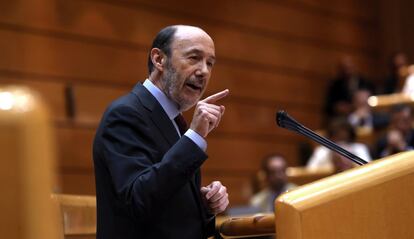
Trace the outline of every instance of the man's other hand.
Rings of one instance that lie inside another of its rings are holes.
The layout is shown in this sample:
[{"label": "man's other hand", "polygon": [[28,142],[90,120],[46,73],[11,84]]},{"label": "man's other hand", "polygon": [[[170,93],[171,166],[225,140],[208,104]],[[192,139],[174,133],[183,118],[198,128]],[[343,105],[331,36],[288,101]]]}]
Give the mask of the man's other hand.
[{"label": "man's other hand", "polygon": [[229,203],[227,190],[225,186],[222,185],[220,181],[215,181],[213,182],[207,186],[200,189],[201,194],[209,210],[209,212],[215,215],[220,213],[224,211],[227,207]]}]

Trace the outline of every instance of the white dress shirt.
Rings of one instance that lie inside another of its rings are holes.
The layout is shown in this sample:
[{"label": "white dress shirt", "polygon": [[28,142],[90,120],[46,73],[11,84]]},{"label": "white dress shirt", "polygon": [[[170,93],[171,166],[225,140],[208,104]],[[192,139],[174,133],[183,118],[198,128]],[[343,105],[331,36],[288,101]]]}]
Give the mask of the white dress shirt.
[{"label": "white dress shirt", "polygon": [[[332,154],[333,152],[329,149],[323,146],[318,146],[314,151],[308,162],[306,167],[309,169],[318,169],[322,168],[333,169],[334,165],[332,159]],[[368,162],[371,161],[371,157],[369,153],[369,151],[366,145],[359,143],[350,143],[345,146],[341,145],[342,146],[352,153]]]}]

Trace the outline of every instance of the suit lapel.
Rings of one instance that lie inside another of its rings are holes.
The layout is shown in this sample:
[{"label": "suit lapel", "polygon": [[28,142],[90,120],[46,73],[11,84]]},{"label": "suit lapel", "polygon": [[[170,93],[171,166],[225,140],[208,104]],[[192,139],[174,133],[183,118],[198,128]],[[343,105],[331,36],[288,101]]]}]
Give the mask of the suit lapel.
[{"label": "suit lapel", "polygon": [[174,143],[178,141],[179,137],[175,128],[173,124],[164,111],[161,106],[155,109],[151,115],[151,118],[154,123],[159,129],[162,133],[163,135],[170,144],[171,145],[176,144]]},{"label": "suit lapel", "polygon": [[151,112],[150,115],[151,120],[153,121],[155,125],[160,131],[163,136],[169,143],[171,145],[175,144],[176,141],[178,141],[179,137],[175,128],[172,122],[162,107],[156,99],[143,85],[139,83],[134,88],[132,92],[138,96],[144,107],[145,107]]}]

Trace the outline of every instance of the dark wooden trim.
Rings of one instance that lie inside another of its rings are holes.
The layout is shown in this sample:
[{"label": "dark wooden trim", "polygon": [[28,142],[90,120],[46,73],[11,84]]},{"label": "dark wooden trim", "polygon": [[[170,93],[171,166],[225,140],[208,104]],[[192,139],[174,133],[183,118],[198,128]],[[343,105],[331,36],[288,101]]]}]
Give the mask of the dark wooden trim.
[{"label": "dark wooden trim", "polygon": [[[81,34],[77,34],[65,32],[28,27],[0,22],[0,30],[4,30],[18,32],[22,34],[28,34],[71,41],[73,41],[87,44],[98,45],[115,48],[135,51],[146,52],[148,51],[150,42],[146,45],[127,41],[122,41],[97,37],[87,36]],[[310,70],[297,69],[293,67],[286,67],[269,64],[265,64],[252,61],[232,58],[230,57],[222,56],[219,60],[223,63],[238,67],[244,67],[249,66],[250,68],[268,72],[275,72],[287,75],[303,76],[318,80],[325,79],[329,76],[316,71]],[[377,59],[379,54],[377,50],[370,53],[364,53],[359,49],[352,54],[360,55],[361,57],[373,60]],[[325,50],[330,48],[325,43],[322,43],[318,48]],[[83,78],[83,81],[89,81],[102,82],[98,79],[88,79]],[[335,51],[343,51],[348,54],[350,51],[336,49],[329,49]],[[284,39],[288,42],[294,42],[294,39]]]},{"label": "dark wooden trim", "polygon": [[[217,131],[212,133],[208,138],[228,139],[232,139],[236,138],[240,139],[244,139],[261,142],[274,142],[278,144],[297,144],[306,141],[306,138],[299,136],[292,132],[289,132],[284,129],[280,129],[286,132],[282,134],[257,133],[251,133],[245,132],[247,133],[233,132],[223,132]],[[68,129],[77,130],[75,129],[82,130],[89,130],[95,132],[96,128],[97,128],[97,124],[93,123],[87,123],[81,122],[74,120],[56,120],[53,125],[58,128]],[[275,129],[278,129],[278,127],[275,122]]]},{"label": "dark wooden trim", "polygon": [[[112,83],[104,81],[99,81],[99,79],[89,80],[91,79],[77,78],[67,77],[55,75],[33,73],[11,70],[0,69],[0,75],[14,77],[12,78],[27,79],[41,81],[61,83],[69,84],[74,83],[73,86],[79,85],[94,86],[98,83],[100,87],[104,86],[110,88],[126,88],[125,94],[132,86],[131,84],[116,83]],[[306,103],[297,103],[289,102],[288,100],[284,101],[278,101],[262,99],[258,99],[249,97],[232,96],[232,101],[240,103],[249,104],[254,100],[254,104],[258,104],[265,105],[269,107],[274,107],[282,105],[289,108],[295,108],[303,110],[305,112],[313,112],[319,109],[320,104]],[[205,93],[208,94],[208,92]]]},{"label": "dark wooden trim", "polygon": [[143,51],[147,52],[150,46],[150,42],[146,46],[134,42],[111,39],[91,36],[80,34],[61,31],[46,29],[37,28],[8,23],[0,22],[0,30],[5,30],[17,32],[24,34],[28,34],[53,38],[79,42],[86,44],[105,46],[109,47],[118,48],[123,48],[127,50],[132,50]]},{"label": "dark wooden trim", "polygon": [[[187,19],[190,21],[196,21],[208,25],[215,25],[233,30],[237,30],[241,32],[248,32],[254,35],[258,35],[271,38],[313,46],[319,48],[340,51],[352,52],[356,54],[364,53],[373,58],[377,58],[379,54],[376,49],[370,49],[342,44],[328,41],[323,41],[310,37],[299,36],[281,31],[272,31],[257,27],[253,27],[233,22],[210,18],[182,11],[175,10],[160,6],[156,6],[149,1],[147,2],[137,2],[129,0],[120,0],[116,1],[110,0],[90,0],[88,1],[102,2],[113,5],[129,8],[136,8],[143,9],[159,14],[160,12],[164,15],[173,17],[177,17]],[[331,17],[336,16],[335,14],[330,14]],[[356,23],[360,24],[362,23],[358,22]],[[322,16],[329,15],[326,14]]]},{"label": "dark wooden trim", "polygon": [[[126,0],[122,0],[115,2],[108,0],[99,1],[95,0],[88,0],[101,3],[105,3],[122,7],[131,8],[143,8],[148,11],[154,12],[158,14],[161,12],[172,17],[186,18],[192,21],[199,21],[208,25],[215,25],[237,31],[279,40],[289,42],[293,42],[302,45],[306,45],[321,49],[327,49],[335,51],[351,52],[354,54],[362,54],[372,58],[377,58],[379,54],[377,49],[371,49],[364,47],[360,47],[326,41],[310,37],[301,36],[281,31],[274,31],[256,27],[248,26],[242,24],[195,15],[184,13],[145,3],[139,2],[133,2]],[[23,32],[32,34],[83,42],[90,44],[94,44],[127,49],[143,50],[147,51],[150,46],[150,41],[146,46],[128,41],[124,41],[99,37],[87,36],[86,35],[46,29],[42,29],[24,26],[2,22],[0,22],[0,29],[5,29],[13,31]]]},{"label": "dark wooden trim", "polygon": [[261,1],[268,2],[272,4],[290,7],[294,9],[299,9],[305,12],[314,13],[312,14],[317,14],[324,17],[335,19],[339,19],[372,28],[379,29],[379,24],[375,19],[371,19],[368,17],[362,16],[355,14],[350,14],[338,11],[330,11],[330,10],[314,6],[295,0],[278,1],[270,0],[259,0]]},{"label": "dark wooden trim", "polygon": [[48,82],[65,83],[65,84],[72,83],[87,85],[92,85],[96,86],[97,83],[99,83],[99,86],[105,86],[113,88],[122,88],[126,87],[130,88],[134,85],[114,80],[112,81],[107,79],[97,78],[70,77],[62,75],[48,74],[39,73],[33,72],[22,71],[13,69],[14,70],[8,69],[4,69],[0,68],[0,75],[24,80],[25,79]]}]

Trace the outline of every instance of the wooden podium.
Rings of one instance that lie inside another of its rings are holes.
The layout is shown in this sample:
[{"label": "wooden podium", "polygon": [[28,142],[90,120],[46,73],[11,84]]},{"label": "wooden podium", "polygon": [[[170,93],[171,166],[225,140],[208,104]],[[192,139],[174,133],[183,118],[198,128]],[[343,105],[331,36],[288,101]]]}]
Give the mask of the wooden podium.
[{"label": "wooden podium", "polygon": [[[294,190],[281,195],[275,202],[276,211],[274,216],[275,220],[275,231],[277,239],[387,239],[393,238],[404,239],[414,238],[414,227],[411,222],[414,217],[414,152],[405,152],[382,159],[320,180],[300,187]],[[223,223],[221,233],[224,236],[240,237],[259,234],[263,231],[263,225],[251,220],[249,235],[237,233],[245,224],[240,223],[243,219],[230,219]],[[245,217],[244,222],[248,222]]]}]

